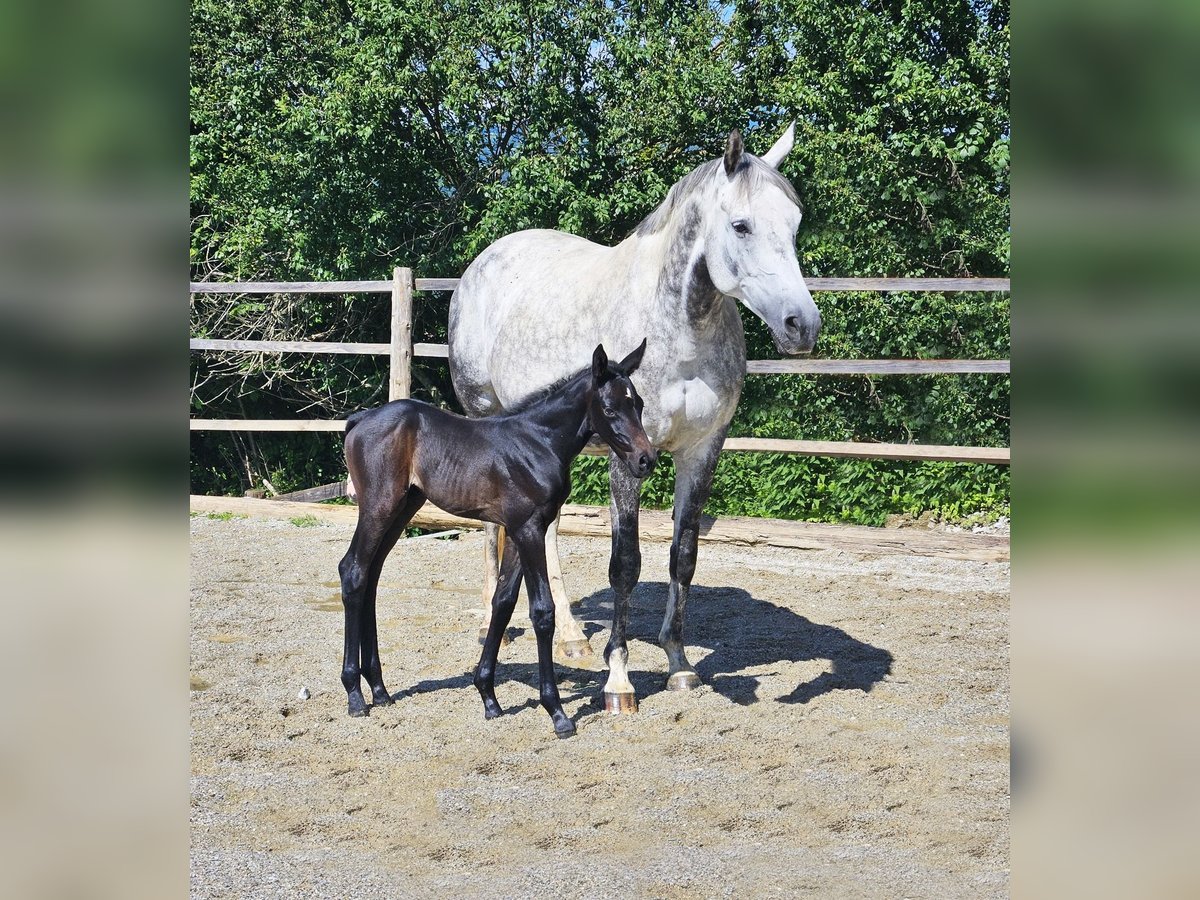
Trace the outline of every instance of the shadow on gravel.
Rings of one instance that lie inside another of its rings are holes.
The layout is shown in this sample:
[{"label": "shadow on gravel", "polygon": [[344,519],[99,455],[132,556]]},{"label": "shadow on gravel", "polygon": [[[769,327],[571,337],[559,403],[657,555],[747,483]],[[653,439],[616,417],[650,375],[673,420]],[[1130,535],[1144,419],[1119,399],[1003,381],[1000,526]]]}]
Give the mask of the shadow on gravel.
[{"label": "shadow on gravel", "polygon": [[[756,702],[760,676],[734,673],[777,663],[828,660],[831,669],[776,700],[782,703],[805,703],[833,690],[869,690],[890,673],[893,656],[887,650],[862,642],[836,627],[818,624],[785,608],[757,599],[741,588],[691,586],[685,626],[685,643],[712,650],[695,667],[706,684],[733,702],[746,706]],[[629,639],[657,645],[669,587],[665,582],[640,582],[631,599]],[[603,710],[602,688],[608,671],[593,672],[555,664],[564,703],[586,698],[580,715]],[[585,597],[574,610],[589,640],[608,627],[612,616],[612,591],[607,589]],[[499,698],[507,713],[538,706],[532,699],[512,708],[505,704],[503,684],[516,681],[538,689],[537,664],[505,662],[502,650],[496,680]],[[457,675],[425,680],[392,694],[395,702],[420,693],[473,688],[472,670]],[[662,672],[634,670],[629,674],[638,697],[643,699],[665,689]],[[598,656],[604,652],[602,644],[592,643]],[[510,628],[510,638],[520,636]]]},{"label": "shadow on gravel", "polygon": [[[748,705],[757,702],[758,675],[737,675],[742,670],[783,662],[828,660],[832,670],[801,684],[777,701],[785,703],[805,703],[832,690],[859,690],[867,692],[890,673],[893,657],[887,650],[862,642],[836,627],[818,624],[785,608],[755,598],[741,588],[692,586],[689,596],[684,633],[686,645],[706,647],[712,651],[696,665],[697,673],[716,691],[737,704]],[[631,598],[629,638],[656,644],[666,605],[668,586],[665,582],[641,582]],[[585,597],[575,611],[589,635],[612,620],[612,591],[606,589]],[[665,690],[661,673],[638,673],[630,673],[639,698]]]}]

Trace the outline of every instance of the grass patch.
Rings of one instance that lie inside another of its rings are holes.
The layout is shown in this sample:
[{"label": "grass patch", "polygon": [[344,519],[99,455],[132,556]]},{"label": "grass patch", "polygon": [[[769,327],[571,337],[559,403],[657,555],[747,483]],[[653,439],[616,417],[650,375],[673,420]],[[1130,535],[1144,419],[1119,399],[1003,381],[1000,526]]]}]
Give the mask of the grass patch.
[{"label": "grass patch", "polygon": [[[207,519],[219,521],[230,521],[236,519],[246,519],[247,515],[226,511],[228,512],[210,513],[204,514]],[[193,516],[200,515],[197,513],[192,513]]]},{"label": "grass patch", "polygon": [[317,517],[311,514],[307,514],[302,516],[292,517],[288,520],[296,527],[310,527],[318,525],[320,521]]}]

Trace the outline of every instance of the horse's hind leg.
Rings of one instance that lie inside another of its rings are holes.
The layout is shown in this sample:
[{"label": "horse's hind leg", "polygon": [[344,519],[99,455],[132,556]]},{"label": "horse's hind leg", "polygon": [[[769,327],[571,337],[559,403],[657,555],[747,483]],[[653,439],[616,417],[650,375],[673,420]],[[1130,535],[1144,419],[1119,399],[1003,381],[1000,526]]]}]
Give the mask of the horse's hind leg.
[{"label": "horse's hind leg", "polygon": [[494,680],[498,654],[502,639],[513,613],[522,579],[519,556],[515,543],[509,541],[505,549],[496,589],[492,602],[492,615],[480,660],[474,675],[474,683],[482,698],[485,710],[485,718],[490,719],[500,715],[502,711],[495,697]]},{"label": "horse's hind leg", "polygon": [[547,528],[545,546],[548,579],[556,616],[555,649],[565,665],[575,665],[577,660],[590,660],[594,658],[594,652],[578,621],[572,613],[570,600],[563,583],[557,540],[560,515]]},{"label": "horse's hind leg", "polygon": [[[492,523],[484,523],[484,583],[482,597],[484,616],[479,635],[479,641],[481,645],[485,643],[493,613],[493,600],[497,589],[499,568],[505,545],[505,531],[503,527]],[[506,645],[509,641],[505,632],[501,637],[501,644]]]}]

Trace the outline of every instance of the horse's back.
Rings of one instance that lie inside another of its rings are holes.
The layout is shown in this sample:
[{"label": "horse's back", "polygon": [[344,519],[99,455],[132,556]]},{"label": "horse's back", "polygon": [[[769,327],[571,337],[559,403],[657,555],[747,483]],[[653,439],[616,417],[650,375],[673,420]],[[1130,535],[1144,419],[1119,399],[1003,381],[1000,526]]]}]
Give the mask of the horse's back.
[{"label": "horse's back", "polygon": [[513,233],[492,243],[467,267],[451,300],[448,338],[452,380],[461,403],[470,415],[492,415],[516,400],[512,388],[497,384],[496,373],[507,371],[512,355],[520,356],[525,386],[530,394],[585,364],[601,329],[599,321],[606,309],[604,292],[600,289],[611,249],[577,236],[552,230],[537,229]]}]

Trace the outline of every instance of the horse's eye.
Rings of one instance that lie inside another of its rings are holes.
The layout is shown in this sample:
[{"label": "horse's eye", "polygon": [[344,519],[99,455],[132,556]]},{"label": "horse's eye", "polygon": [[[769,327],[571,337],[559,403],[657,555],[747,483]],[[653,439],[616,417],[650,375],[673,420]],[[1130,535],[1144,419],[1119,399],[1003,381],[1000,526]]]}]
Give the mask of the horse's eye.
[{"label": "horse's eye", "polygon": [[751,233],[751,229],[749,223],[744,220],[737,220],[731,223],[734,231],[740,235],[746,235]]}]

